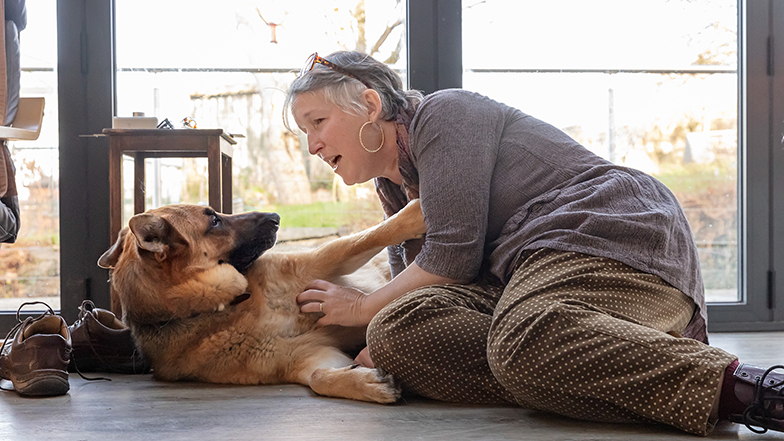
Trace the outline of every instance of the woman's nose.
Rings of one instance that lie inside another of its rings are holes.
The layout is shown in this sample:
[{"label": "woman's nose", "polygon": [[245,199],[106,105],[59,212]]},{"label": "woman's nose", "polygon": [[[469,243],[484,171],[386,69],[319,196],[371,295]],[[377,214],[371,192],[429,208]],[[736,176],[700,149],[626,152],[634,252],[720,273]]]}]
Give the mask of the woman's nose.
[{"label": "woman's nose", "polygon": [[308,134],[307,138],[308,146],[308,150],[311,155],[315,155],[320,148],[321,148],[320,143],[315,135]]}]

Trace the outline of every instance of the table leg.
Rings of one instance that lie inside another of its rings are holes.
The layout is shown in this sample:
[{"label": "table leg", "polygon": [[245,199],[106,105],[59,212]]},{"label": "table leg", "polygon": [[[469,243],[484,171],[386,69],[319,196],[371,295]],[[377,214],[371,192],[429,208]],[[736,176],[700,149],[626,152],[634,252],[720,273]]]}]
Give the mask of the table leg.
[{"label": "table leg", "polygon": [[222,196],[221,187],[222,180],[221,173],[222,169],[221,164],[221,157],[220,146],[218,137],[208,137],[206,141],[207,143],[208,171],[208,192],[209,204],[214,211],[222,212],[222,205],[221,200]]},{"label": "table leg", "polygon": [[145,187],[146,183],[145,176],[145,163],[146,155],[140,152],[134,153],[134,214],[145,212]]},{"label": "table leg", "polygon": [[233,199],[232,176],[232,157],[225,155],[221,155],[222,159],[222,212],[226,214],[231,214],[233,211]]},{"label": "table leg", "polygon": [[118,141],[111,139],[110,143],[109,160],[109,171],[110,203],[109,212],[110,218],[110,243],[114,243],[117,239],[122,225],[122,151]]}]

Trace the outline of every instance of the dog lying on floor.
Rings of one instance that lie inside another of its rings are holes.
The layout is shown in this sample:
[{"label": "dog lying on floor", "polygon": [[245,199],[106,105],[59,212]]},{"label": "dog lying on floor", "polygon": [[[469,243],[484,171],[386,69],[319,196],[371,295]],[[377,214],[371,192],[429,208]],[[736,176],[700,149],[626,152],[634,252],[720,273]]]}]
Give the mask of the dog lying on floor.
[{"label": "dog lying on floor", "polygon": [[425,227],[418,201],[414,201],[396,215],[365,231],[336,239],[312,250],[288,253],[265,252],[275,244],[280,216],[273,213],[219,214],[209,208],[193,205],[174,205],[151,210],[133,217],[116,242],[99,260],[99,266],[112,269],[111,288],[123,311],[123,320],[131,329],[137,344],[152,366],[155,377],[162,380],[190,380],[216,383],[255,384],[300,383],[321,395],[390,404],[400,398],[400,390],[391,377],[378,370],[352,365],[353,361],[344,351],[360,349],[364,343],[364,328],[316,327],[320,314],[302,314],[295,298],[313,279],[323,279],[369,292],[386,282],[382,279],[357,284],[352,282],[351,275],[385,247],[424,235]]}]

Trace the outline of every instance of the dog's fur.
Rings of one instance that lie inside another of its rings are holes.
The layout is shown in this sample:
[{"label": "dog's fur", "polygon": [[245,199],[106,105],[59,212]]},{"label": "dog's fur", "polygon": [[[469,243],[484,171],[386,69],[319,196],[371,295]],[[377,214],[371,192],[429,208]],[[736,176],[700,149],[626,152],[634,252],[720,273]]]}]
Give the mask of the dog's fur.
[{"label": "dog's fur", "polygon": [[[275,242],[279,219],[275,213],[219,214],[208,208],[192,205],[167,206],[134,216],[115,243],[99,260],[99,266],[112,269],[112,291],[141,351],[151,364],[156,378],[164,380],[192,380],[216,383],[257,384],[299,383],[307,385],[320,395],[384,403],[395,402],[400,396],[400,390],[391,377],[376,369],[352,366],[353,360],[343,352],[362,348],[365,329],[315,325],[321,314],[302,314],[295,298],[315,278],[351,285],[351,280],[346,278],[384,248],[424,234],[426,230],[417,200],[399,213],[370,229],[331,241],[313,250],[289,253],[266,252]],[[385,281],[380,279],[359,288],[368,291],[378,287]]]}]

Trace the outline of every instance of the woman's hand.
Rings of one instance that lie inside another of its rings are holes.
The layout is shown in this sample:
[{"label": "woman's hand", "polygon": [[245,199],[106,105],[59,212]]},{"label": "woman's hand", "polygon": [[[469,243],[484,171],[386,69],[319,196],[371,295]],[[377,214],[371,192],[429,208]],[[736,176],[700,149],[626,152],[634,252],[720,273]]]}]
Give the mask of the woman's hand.
[{"label": "woman's hand", "polygon": [[364,326],[370,322],[374,314],[363,307],[368,296],[359,290],[334,284],[323,280],[315,280],[306,287],[304,291],[297,296],[297,302],[300,306],[301,313],[320,313],[324,314],[318,321],[318,325],[339,325],[349,327]]}]

